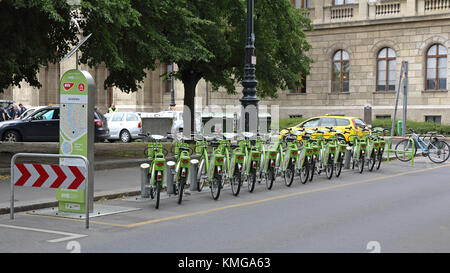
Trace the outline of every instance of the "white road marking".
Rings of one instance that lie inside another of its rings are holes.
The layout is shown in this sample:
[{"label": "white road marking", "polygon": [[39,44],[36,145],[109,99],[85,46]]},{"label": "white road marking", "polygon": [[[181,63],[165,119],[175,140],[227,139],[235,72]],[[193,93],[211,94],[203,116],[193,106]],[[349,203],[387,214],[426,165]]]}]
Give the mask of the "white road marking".
[{"label": "white road marking", "polygon": [[17,226],[0,224],[0,227],[15,229],[30,231],[46,233],[61,235],[66,236],[66,237],[56,239],[48,240],[48,242],[52,243],[56,243],[69,240],[72,240],[88,236],[88,235],[70,233],[58,231],[49,230],[33,228]]}]

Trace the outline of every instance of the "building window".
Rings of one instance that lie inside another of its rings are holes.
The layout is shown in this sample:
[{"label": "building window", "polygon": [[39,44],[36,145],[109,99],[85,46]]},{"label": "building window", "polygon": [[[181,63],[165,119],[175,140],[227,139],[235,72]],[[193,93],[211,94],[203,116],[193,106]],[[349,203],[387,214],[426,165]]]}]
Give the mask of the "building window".
[{"label": "building window", "polygon": [[396,73],[395,69],[396,65],[396,55],[394,50],[390,48],[383,48],[379,53],[377,59],[377,91],[395,91],[395,81]]},{"label": "building window", "polygon": [[443,46],[439,44],[434,44],[428,49],[426,57],[426,90],[445,90],[447,87],[447,49]]},{"label": "building window", "polygon": [[441,124],[441,116],[425,116],[425,121],[427,122],[431,122]]},{"label": "building window", "polygon": [[292,94],[297,94],[302,93],[302,94],[306,93],[306,76],[305,78],[300,75],[299,77],[301,81],[302,86],[295,89],[291,89],[290,92]]},{"label": "building window", "polygon": [[305,8],[307,9],[311,7],[310,2],[312,0],[295,0],[295,8]]},{"label": "building window", "polygon": [[332,66],[332,92],[349,92],[349,56],[347,52],[343,50],[339,50],[333,55]]},{"label": "building window", "polygon": [[333,0],[333,5],[340,5],[353,4],[354,2],[354,0]]}]

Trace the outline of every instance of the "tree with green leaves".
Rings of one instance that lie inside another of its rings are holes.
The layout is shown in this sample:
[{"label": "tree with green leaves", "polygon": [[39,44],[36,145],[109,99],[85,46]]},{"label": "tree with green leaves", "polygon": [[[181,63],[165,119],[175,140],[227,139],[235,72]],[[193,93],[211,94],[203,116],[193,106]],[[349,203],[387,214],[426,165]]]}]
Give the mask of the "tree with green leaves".
[{"label": "tree with green leaves", "polygon": [[78,31],[76,27],[71,21],[71,7],[65,1],[45,0],[4,0],[0,2],[0,32],[1,36],[0,43],[0,92],[12,85],[20,86],[20,82],[24,80],[32,86],[39,87],[41,86],[37,78],[37,74],[40,68],[50,63],[54,63],[61,59],[70,48],[71,44],[77,41],[76,35]]},{"label": "tree with green leaves", "polygon": [[[117,87],[125,92],[133,92],[138,90],[139,83],[144,80],[146,70],[155,68],[156,59],[166,63],[176,62],[179,69],[174,75],[184,83],[184,104],[191,109],[191,129],[193,124],[195,89],[201,78],[212,83],[214,91],[223,86],[230,94],[236,93],[236,86],[242,82],[243,76],[246,35],[246,19],[245,0],[222,0],[218,1],[202,0],[90,0],[71,1],[51,0],[2,0],[0,4],[0,32],[2,36],[0,43],[0,91],[11,85],[19,85],[20,81],[25,80],[32,86],[41,87],[36,76],[42,66],[59,61],[78,40],[78,31],[84,36],[92,33],[91,38],[79,49],[82,53],[81,62],[92,66],[105,63],[109,73],[104,85]],[[305,55],[310,48],[303,31],[312,29],[310,20],[302,16],[301,10],[295,9],[289,0],[255,0],[255,17],[256,55],[258,59],[256,70],[258,98],[277,97],[277,90],[293,89],[301,86],[299,75],[307,76],[312,60]]]},{"label": "tree with green leaves", "polygon": [[[187,9],[185,0],[118,0],[111,1],[94,0],[81,1],[80,14],[80,27],[84,35],[93,34],[87,43],[80,48],[83,54],[80,61],[94,67],[103,62],[110,73],[104,83],[105,87],[114,86],[125,92],[136,92],[139,88],[139,82],[143,81],[147,70],[155,70],[157,61],[175,61],[181,59],[200,59],[210,54],[201,44],[201,38],[192,28],[208,22],[197,18]],[[178,39],[181,35],[185,39]]]},{"label": "tree with green leaves", "polygon": [[[236,85],[242,83],[244,72],[244,62],[246,38],[246,0],[223,0],[219,1],[197,0],[187,0],[189,10],[197,17],[213,23],[198,25],[195,30],[204,42],[203,47],[207,49],[209,55],[205,55],[204,58],[190,58],[175,60],[179,68],[176,75],[184,84],[184,104],[191,109],[191,128],[194,128],[194,105],[195,89],[201,78],[212,83],[214,91],[223,86],[230,94],[236,93]],[[295,9],[288,0],[255,0],[255,7],[255,51],[258,61],[256,66],[257,94],[259,98],[272,97],[277,97],[277,91],[301,87],[300,75],[308,76],[312,60],[305,54],[311,47],[306,40],[305,30],[313,30],[310,20],[302,15],[303,10]],[[183,39],[188,37],[181,36],[176,38]]]},{"label": "tree with green leaves", "polygon": [[[41,87],[37,75],[41,67],[52,63],[56,63],[75,45],[79,42],[79,36],[93,35],[80,49],[82,55],[80,61],[92,67],[104,62],[109,72],[104,87],[115,86],[125,92],[133,92],[137,91],[146,74],[146,70],[154,69],[157,60],[202,59],[211,54],[202,46],[202,39],[193,28],[209,22],[196,17],[189,11],[185,0],[68,0],[0,0],[0,31],[3,37],[0,41],[0,53],[3,57],[0,61],[0,92],[11,85],[19,85],[23,79],[32,86]],[[169,34],[178,37],[183,36],[184,39],[170,38]]]}]

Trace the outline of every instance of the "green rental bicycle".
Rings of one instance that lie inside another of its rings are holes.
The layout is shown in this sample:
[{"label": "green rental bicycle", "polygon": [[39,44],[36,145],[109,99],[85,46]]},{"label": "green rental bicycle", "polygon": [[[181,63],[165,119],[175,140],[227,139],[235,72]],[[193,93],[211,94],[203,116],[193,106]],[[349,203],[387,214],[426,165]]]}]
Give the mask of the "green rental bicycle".
[{"label": "green rental bicycle", "polygon": [[323,171],[325,172],[328,179],[332,179],[334,168],[334,158],[336,149],[336,145],[333,141],[333,139],[327,138],[326,140],[324,136],[328,131],[324,129],[320,129],[316,131],[321,135],[317,135],[316,137],[318,141],[320,151],[319,155],[318,164],[316,167],[318,175]]},{"label": "green rental bicycle", "polygon": [[[226,176],[229,181],[232,191],[233,196],[238,196],[242,184],[243,166],[244,166],[245,154],[243,147],[241,145],[232,143],[228,140],[227,146],[225,150],[226,172]],[[224,133],[224,137],[228,139],[234,138],[238,134],[230,133]]]},{"label": "green rental bicycle", "polygon": [[160,135],[152,135],[148,134],[144,137],[149,138],[147,146],[147,157],[150,162],[149,174],[150,188],[150,196],[153,200],[156,196],[156,203],[155,208],[158,209],[160,201],[160,193],[163,186],[165,173],[166,161],[165,156],[167,156],[167,150],[163,148],[161,141],[165,137]]},{"label": "green rental bicycle", "polygon": [[260,156],[261,158],[261,152],[255,140],[251,140],[254,134],[250,132],[243,132],[243,135],[247,141],[245,147],[246,147],[245,166],[245,179],[247,182],[249,192],[253,192],[257,181],[257,174],[259,170],[261,161]]},{"label": "green rental bicycle", "polygon": [[[218,200],[223,183],[224,177],[224,160],[223,147],[219,142],[215,141],[211,138],[203,137],[204,140],[196,143],[196,152],[201,155],[200,160],[199,168],[197,174],[197,180],[198,190],[201,191],[205,184],[209,185],[213,199]],[[211,154],[209,154],[209,147],[213,148]]]},{"label": "green rental bicycle", "polygon": [[266,184],[266,188],[270,191],[275,180],[277,176],[277,170],[279,169],[280,157],[282,161],[283,153],[282,143],[279,141],[278,134],[269,134],[267,139],[263,146],[262,157],[263,157],[262,164],[261,172]]},{"label": "green rental bicycle", "polygon": [[[358,130],[353,134],[351,134],[349,138],[349,142],[352,147],[352,151],[351,158],[352,169],[355,169],[355,165],[358,169],[358,173],[362,173],[364,169],[365,158],[366,154],[367,138],[367,134],[364,134],[365,131],[369,131],[366,129],[361,129],[363,130]],[[363,131],[363,134],[360,136],[356,133],[360,131]]]},{"label": "green rental bicycle", "polygon": [[285,185],[289,187],[291,186],[296,172],[296,163],[298,155],[299,150],[298,145],[298,136],[292,131],[284,135],[283,139],[286,144],[284,156],[283,167],[283,173]]},{"label": "green rental bicycle", "polygon": [[308,180],[310,176],[311,172],[311,169],[314,173],[314,147],[316,144],[316,149],[318,149],[317,145],[317,141],[311,138],[311,135],[315,132],[312,130],[303,131],[301,145],[298,161],[297,159],[298,164],[297,168],[299,173],[300,183],[305,184]]},{"label": "green rental bicycle", "polygon": [[199,160],[195,159],[190,159],[193,151],[185,141],[191,138],[186,138],[183,136],[179,136],[175,144],[174,149],[174,156],[176,160],[176,163],[172,161],[167,162],[167,166],[175,166],[174,171],[172,174],[174,183],[173,186],[173,190],[174,194],[178,195],[178,204],[181,204],[184,192],[185,185],[187,184],[190,170],[191,164],[197,164]]}]

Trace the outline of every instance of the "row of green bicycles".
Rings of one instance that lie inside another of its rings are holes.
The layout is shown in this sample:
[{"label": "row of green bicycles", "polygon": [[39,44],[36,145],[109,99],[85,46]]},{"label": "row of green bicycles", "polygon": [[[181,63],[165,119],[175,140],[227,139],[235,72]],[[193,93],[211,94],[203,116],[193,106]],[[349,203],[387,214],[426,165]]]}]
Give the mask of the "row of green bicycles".
[{"label": "row of green bicycles", "polygon": [[[159,208],[161,191],[167,176],[172,182],[167,191],[177,196],[178,204],[182,203],[184,192],[189,183],[190,188],[200,192],[205,188],[209,187],[213,199],[218,201],[221,191],[225,185],[230,185],[233,196],[238,196],[243,186],[247,186],[249,192],[253,192],[257,184],[265,184],[268,190],[272,189],[277,177],[281,177],[286,186],[290,187],[296,176],[302,184],[313,181],[314,176],[325,174],[328,179],[341,176],[347,154],[351,168],[362,173],[366,167],[370,171],[380,168],[386,144],[383,135],[385,129],[380,128],[370,129],[362,129],[358,132],[354,131],[349,126],[345,131],[335,130],[331,127],[291,131],[281,137],[277,132],[265,134],[256,134],[245,132],[241,134],[227,133],[211,136],[193,136],[187,138],[180,135],[176,136],[170,135],[164,136],[147,134],[147,143],[146,154],[150,162],[149,175],[150,198],[156,199],[156,208]],[[174,142],[171,161],[166,158],[169,153],[164,147],[163,142]]]}]

